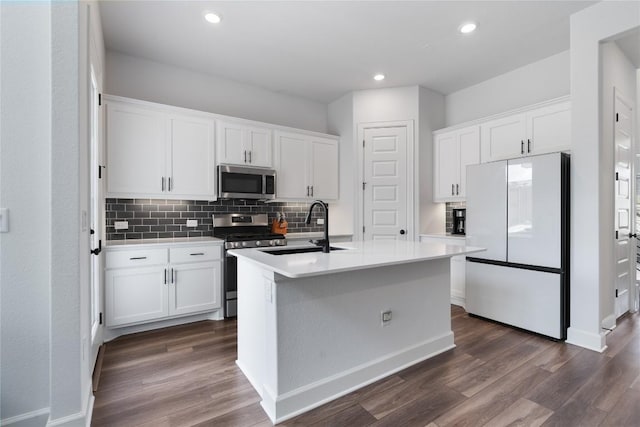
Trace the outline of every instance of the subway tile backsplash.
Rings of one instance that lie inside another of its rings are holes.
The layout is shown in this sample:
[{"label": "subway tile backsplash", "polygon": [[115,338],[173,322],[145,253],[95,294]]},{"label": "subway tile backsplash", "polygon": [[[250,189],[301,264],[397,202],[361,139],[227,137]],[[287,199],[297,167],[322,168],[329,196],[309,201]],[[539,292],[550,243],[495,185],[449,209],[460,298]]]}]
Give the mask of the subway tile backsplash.
[{"label": "subway tile backsplash", "polygon": [[452,209],[466,208],[466,202],[447,202],[445,208],[445,217],[446,233],[451,233],[453,230],[453,216]]},{"label": "subway tile backsplash", "polygon": [[[304,221],[311,203],[299,202],[275,202],[267,203],[259,201],[246,200],[219,200],[214,202],[200,201],[145,199],[106,199],[106,240],[191,237],[211,236],[213,231],[212,220],[212,213],[267,213],[269,218],[269,224],[278,212],[284,212],[287,219],[289,232],[313,232],[322,231],[322,226],[317,226],[315,220],[322,217],[322,210],[318,208],[314,209],[312,225],[306,225]],[[128,230],[115,230],[114,221],[128,221]],[[189,219],[194,219],[198,221],[198,227],[187,227],[185,222]]]}]

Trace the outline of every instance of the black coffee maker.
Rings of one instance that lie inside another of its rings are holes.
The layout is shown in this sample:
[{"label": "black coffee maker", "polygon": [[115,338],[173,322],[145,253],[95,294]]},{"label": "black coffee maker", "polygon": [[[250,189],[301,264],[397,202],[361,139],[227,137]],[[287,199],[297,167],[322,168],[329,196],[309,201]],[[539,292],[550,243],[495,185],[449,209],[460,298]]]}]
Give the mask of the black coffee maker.
[{"label": "black coffee maker", "polygon": [[465,235],[466,210],[467,209],[452,209],[453,219],[453,227],[452,234],[461,235]]}]

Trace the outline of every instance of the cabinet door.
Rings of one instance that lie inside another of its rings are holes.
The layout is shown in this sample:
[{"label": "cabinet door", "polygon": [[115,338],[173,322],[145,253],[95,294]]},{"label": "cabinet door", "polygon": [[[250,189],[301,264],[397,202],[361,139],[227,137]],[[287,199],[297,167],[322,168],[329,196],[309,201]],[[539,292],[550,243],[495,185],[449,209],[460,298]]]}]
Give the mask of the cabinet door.
[{"label": "cabinet door", "polygon": [[329,139],[313,138],[310,143],[311,155],[311,172],[312,176],[311,185],[311,197],[315,199],[338,199],[339,186],[338,145],[337,141]]},{"label": "cabinet door", "polygon": [[529,154],[541,154],[569,150],[571,147],[571,114],[569,101],[564,103],[536,109],[526,114],[527,120],[527,148]]},{"label": "cabinet door", "polygon": [[215,175],[216,169],[215,164],[214,121],[187,117],[172,117],[170,121],[171,131],[171,156],[170,179],[167,183],[168,195],[174,197],[187,198],[193,200],[215,200]]},{"label": "cabinet door", "polygon": [[468,165],[480,164],[480,135],[479,126],[473,126],[473,127],[462,130],[458,132],[459,156],[459,191],[457,187],[456,195],[463,199],[466,195],[466,169]]},{"label": "cabinet door", "polygon": [[163,181],[166,185],[167,176],[166,171],[167,146],[166,129],[166,116],[154,111],[139,107],[127,105],[116,102],[108,102],[106,118],[107,126],[106,138],[107,142],[107,197],[142,196],[163,196]]},{"label": "cabinet door", "polygon": [[249,152],[248,159],[250,164],[254,166],[265,167],[273,167],[273,157],[272,134],[271,130],[262,128],[247,128],[245,136],[246,138],[246,146]]},{"label": "cabinet door", "polygon": [[168,286],[165,282],[165,267],[154,266],[154,267],[115,269],[107,270],[105,276],[106,281],[105,290],[106,326],[110,327],[147,321],[162,318],[168,316]]},{"label": "cabinet door", "polygon": [[435,201],[445,201],[455,199],[456,195],[456,184],[458,183],[459,175],[458,167],[459,163],[458,143],[456,137],[456,132],[438,135],[435,142],[435,165],[434,169],[435,173]]},{"label": "cabinet door", "polygon": [[246,158],[245,154],[247,150],[244,145],[244,131],[243,127],[237,124],[233,124],[217,121],[217,147],[218,163],[229,164],[238,164],[242,165],[246,164]]},{"label": "cabinet door", "polygon": [[221,307],[221,277],[222,279],[221,261],[215,262],[204,262],[176,265],[171,266],[172,283],[171,284],[172,289],[169,302],[169,315],[178,315],[217,309]]},{"label": "cabinet door", "polygon": [[481,147],[482,163],[486,162],[519,157],[526,154],[526,143],[525,139],[526,130],[524,113],[515,115],[487,122],[481,125]]},{"label": "cabinet door", "polygon": [[288,198],[301,199],[310,197],[308,190],[309,186],[308,153],[308,142],[303,135],[278,133],[276,137],[277,184],[276,198]]}]

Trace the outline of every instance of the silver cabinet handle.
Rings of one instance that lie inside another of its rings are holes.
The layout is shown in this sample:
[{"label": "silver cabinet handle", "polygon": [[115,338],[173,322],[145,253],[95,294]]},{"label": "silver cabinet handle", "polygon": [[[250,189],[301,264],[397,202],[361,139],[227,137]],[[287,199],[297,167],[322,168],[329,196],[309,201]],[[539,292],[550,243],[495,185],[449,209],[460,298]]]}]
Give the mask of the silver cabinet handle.
[{"label": "silver cabinet handle", "polygon": [[525,141],[521,140],[521,154],[524,154],[524,142]]},{"label": "silver cabinet handle", "polygon": [[168,179],[168,191],[171,191],[172,189],[172,179],[170,176]]},{"label": "silver cabinet handle", "polygon": [[172,267],[171,272],[171,283],[175,283],[176,282],[175,271]]},{"label": "silver cabinet handle", "polygon": [[140,257],[130,257],[130,260],[140,260],[147,259],[147,257],[146,256],[142,256]]},{"label": "silver cabinet handle", "polygon": [[452,184],[451,187],[451,194],[453,197],[454,193],[454,184]]},{"label": "silver cabinet handle", "polygon": [[308,186],[306,187],[307,191],[307,196],[310,196],[310,187]]},{"label": "silver cabinet handle", "polygon": [[160,191],[164,192],[165,190],[165,179],[164,175],[161,179],[161,180],[162,185],[161,183],[162,190]]},{"label": "silver cabinet handle", "polygon": [[244,161],[246,164],[247,160],[247,152],[248,151],[244,150]]},{"label": "silver cabinet handle", "polygon": [[311,186],[311,195],[313,198],[314,194],[314,186]]},{"label": "silver cabinet handle", "polygon": [[167,270],[165,267],[164,272],[164,283],[166,286],[167,282]]},{"label": "silver cabinet handle", "polygon": [[456,184],[456,195],[459,195],[459,184]]},{"label": "silver cabinet handle", "polygon": [[529,139],[527,139],[527,152],[530,153],[531,153],[531,140]]},{"label": "silver cabinet handle", "polygon": [[248,152],[249,156],[249,163],[252,163],[252,152],[251,150]]},{"label": "silver cabinet handle", "polygon": [[190,256],[202,256],[205,254],[202,252],[198,253],[191,253]]}]

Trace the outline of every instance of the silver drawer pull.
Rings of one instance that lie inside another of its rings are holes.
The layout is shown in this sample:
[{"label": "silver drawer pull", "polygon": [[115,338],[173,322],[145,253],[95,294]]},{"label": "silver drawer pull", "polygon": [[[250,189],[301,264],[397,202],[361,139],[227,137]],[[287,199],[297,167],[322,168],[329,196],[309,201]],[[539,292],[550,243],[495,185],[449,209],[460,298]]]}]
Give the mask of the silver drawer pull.
[{"label": "silver drawer pull", "polygon": [[130,260],[140,260],[147,259],[147,257],[145,256],[141,257],[131,257]]},{"label": "silver drawer pull", "polygon": [[201,256],[206,254],[202,252],[198,252],[200,253],[192,253],[189,255],[194,256]]}]

